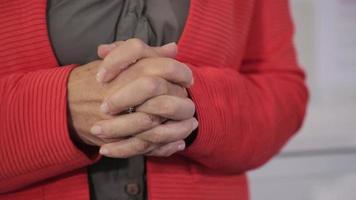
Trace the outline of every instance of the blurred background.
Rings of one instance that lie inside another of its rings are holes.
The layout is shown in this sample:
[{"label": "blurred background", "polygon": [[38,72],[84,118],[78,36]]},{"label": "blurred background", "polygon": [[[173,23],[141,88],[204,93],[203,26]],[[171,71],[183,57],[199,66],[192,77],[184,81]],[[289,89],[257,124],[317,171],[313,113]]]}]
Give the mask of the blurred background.
[{"label": "blurred background", "polygon": [[295,41],[300,62],[307,72],[309,85],[311,92],[311,99],[307,116],[304,126],[297,136],[284,148],[281,154],[264,167],[250,173],[251,195],[253,200],[356,200],[356,0],[290,0],[292,12],[296,27],[296,37]]}]

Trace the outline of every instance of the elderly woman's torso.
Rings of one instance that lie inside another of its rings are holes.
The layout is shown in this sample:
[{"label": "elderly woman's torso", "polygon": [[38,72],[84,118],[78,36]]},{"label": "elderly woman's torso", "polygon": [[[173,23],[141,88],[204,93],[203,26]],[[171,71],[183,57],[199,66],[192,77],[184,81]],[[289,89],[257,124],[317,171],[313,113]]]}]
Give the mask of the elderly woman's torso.
[{"label": "elderly woman's torso", "polygon": [[[53,48],[58,61],[61,65],[74,64],[85,64],[94,60],[98,59],[97,52],[97,46],[119,40],[125,40],[131,38],[139,38],[151,45],[158,46],[171,42],[177,42],[183,30],[188,13],[189,7],[189,0],[48,0],[48,15],[49,33]],[[144,157],[139,156],[128,159],[113,159],[105,158],[96,164],[90,167],[88,172],[90,185],[91,198],[99,200],[114,199],[145,199],[145,168]]]}]

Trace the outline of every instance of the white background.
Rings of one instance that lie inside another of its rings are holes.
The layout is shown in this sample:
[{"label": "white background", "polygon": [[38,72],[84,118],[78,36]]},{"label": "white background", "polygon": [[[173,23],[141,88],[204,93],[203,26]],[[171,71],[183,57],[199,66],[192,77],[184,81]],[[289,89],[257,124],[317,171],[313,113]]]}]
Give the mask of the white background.
[{"label": "white background", "polygon": [[309,85],[311,92],[311,100],[307,117],[303,128],[300,132],[287,146],[279,156],[262,168],[250,174],[252,200],[356,200],[356,0],[291,0],[292,12],[296,27],[296,44],[300,62],[307,72]]}]

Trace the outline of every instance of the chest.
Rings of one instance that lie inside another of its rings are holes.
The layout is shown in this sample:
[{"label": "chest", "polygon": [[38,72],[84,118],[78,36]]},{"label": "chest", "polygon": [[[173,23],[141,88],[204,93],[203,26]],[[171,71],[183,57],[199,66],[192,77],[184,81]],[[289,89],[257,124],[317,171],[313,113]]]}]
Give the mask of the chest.
[{"label": "chest", "polygon": [[[178,56],[179,60],[197,65],[206,65],[226,67],[236,66],[242,59],[246,45],[250,22],[253,15],[254,0],[191,0],[189,14],[181,37],[178,43],[180,52]],[[0,73],[11,69],[16,70],[17,63],[20,59],[22,64],[25,58],[29,65],[20,67],[30,70],[40,69],[44,66],[58,66],[48,36],[48,29],[46,21],[46,0],[14,0],[10,1],[0,0]],[[21,42],[22,49],[15,44]]]},{"label": "chest", "polygon": [[185,30],[179,44],[180,49],[179,50],[182,56],[177,57],[183,61],[199,65],[203,65],[225,67],[238,67],[238,63],[242,60],[247,43],[250,23],[253,16],[254,6],[254,0],[192,0],[190,10],[189,16],[187,20]]}]

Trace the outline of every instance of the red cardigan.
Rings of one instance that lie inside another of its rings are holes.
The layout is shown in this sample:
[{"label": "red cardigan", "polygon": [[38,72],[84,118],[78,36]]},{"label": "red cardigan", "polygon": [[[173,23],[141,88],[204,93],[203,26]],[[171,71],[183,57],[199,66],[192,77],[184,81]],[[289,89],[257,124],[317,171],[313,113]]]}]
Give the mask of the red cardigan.
[{"label": "red cardigan", "polygon": [[[199,132],[196,140],[187,150],[169,158],[148,158],[147,167],[148,198],[155,200],[193,200],[224,199],[245,200],[249,199],[246,172],[262,165],[278,152],[287,141],[301,126],[305,111],[308,95],[304,80],[304,74],[298,66],[292,41],[293,29],[287,0],[191,0],[190,12],[185,29],[179,43],[179,60],[189,64],[194,73],[195,85],[189,90],[197,107],[198,119],[200,123]],[[66,81],[73,66],[59,67],[49,41],[46,24],[46,0],[1,0],[0,5],[0,181],[0,200],[9,199],[64,200],[89,200],[86,167],[94,162],[95,158],[89,158],[73,145],[69,137],[67,126]]]}]

